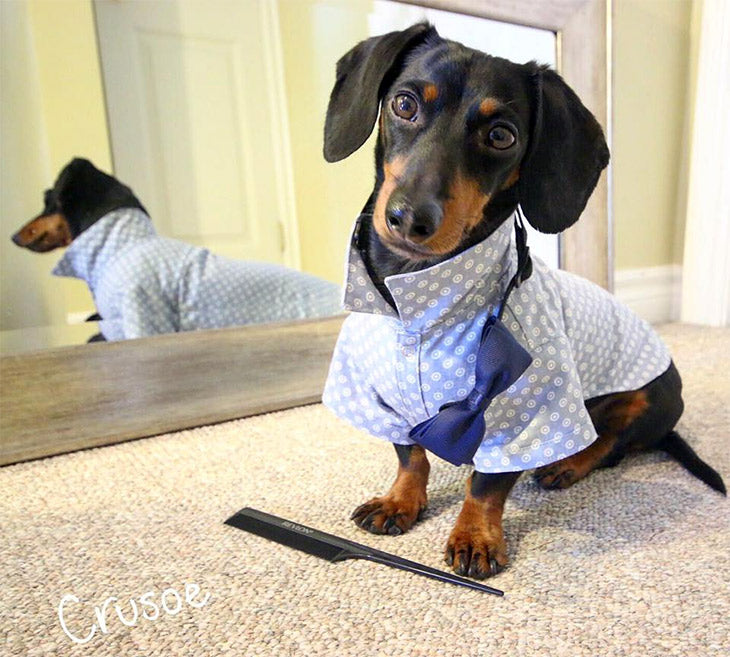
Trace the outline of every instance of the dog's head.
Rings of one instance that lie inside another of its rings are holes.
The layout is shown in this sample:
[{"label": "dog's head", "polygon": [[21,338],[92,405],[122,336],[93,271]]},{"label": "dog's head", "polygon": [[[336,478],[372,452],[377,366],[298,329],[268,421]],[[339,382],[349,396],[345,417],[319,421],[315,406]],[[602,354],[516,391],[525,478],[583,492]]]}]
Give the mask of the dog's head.
[{"label": "dog's head", "polygon": [[53,187],[44,192],[44,207],[41,213],[27,223],[11,237],[14,243],[35,252],[46,252],[69,245],[75,238],[100,218],[112,211],[124,207],[144,208],[129,188],[121,183],[115,178],[99,170],[88,159],[74,158],[60,173]]},{"label": "dog's head", "polygon": [[557,73],[534,63],[519,65],[443,39],[428,24],[417,24],[406,30],[368,39],[351,50],[338,62],[336,80],[326,115],[324,157],[331,162],[343,159],[359,148],[371,133],[380,113],[376,158],[376,185],[374,194],[373,225],[381,241],[394,253],[413,261],[423,261],[450,255],[486,237],[520,204],[529,222],[542,232],[558,233],[576,222],[610,157],[601,126]]}]

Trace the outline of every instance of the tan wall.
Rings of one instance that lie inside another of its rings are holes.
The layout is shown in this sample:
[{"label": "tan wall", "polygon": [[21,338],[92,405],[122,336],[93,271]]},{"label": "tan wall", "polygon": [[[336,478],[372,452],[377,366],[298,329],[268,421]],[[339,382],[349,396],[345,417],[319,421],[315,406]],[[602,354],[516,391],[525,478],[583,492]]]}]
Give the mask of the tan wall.
[{"label": "tan wall", "polygon": [[[7,69],[7,80],[3,78],[3,136],[2,149],[3,171],[0,193],[3,271],[13,270],[10,277],[3,276],[1,329],[65,323],[67,313],[93,310],[94,306],[85,284],[76,280],[53,278],[49,274],[61,252],[39,255],[22,251],[7,241],[8,236],[42,209],[42,191],[52,184],[60,168],[74,156],[82,155],[91,159],[101,168],[111,170],[111,162],[101,77],[92,9],[90,0],[31,0],[27,2],[2,2],[2,59],[18,63]],[[27,133],[21,141],[18,125]]]},{"label": "tan wall", "polygon": [[683,161],[686,157],[684,140],[690,60],[692,0],[614,0],[614,125],[613,148],[615,244],[615,269],[650,267],[682,262],[685,186]]},{"label": "tan wall", "polygon": [[373,147],[372,140],[351,157],[336,164],[327,164],[322,156],[324,118],[331,88],[334,83],[336,61],[357,42],[367,37],[367,16],[373,6],[370,0],[327,1],[305,0],[278,0],[283,49],[300,242],[302,269],[338,283],[343,280],[345,250],[353,222],[373,189]]},{"label": "tan wall", "polygon": [[30,14],[41,85],[43,113],[48,137],[51,171],[56,172],[75,155],[84,155],[102,169],[108,170],[112,167],[100,64],[97,45],[92,5],[90,0],[30,0]]},{"label": "tan wall", "polygon": [[0,277],[0,329],[47,324],[54,319],[54,310],[45,289],[48,277],[48,269],[53,263],[43,256],[37,257],[12,245],[10,237],[20,225],[41,208],[41,193],[47,182],[49,170],[47,166],[47,141],[44,134],[39,77],[33,52],[28,6],[19,2],[0,2],[0,57],[4,62],[13,61],[14,66],[1,66],[0,89],[2,95],[0,117],[0,258],[3,267]]}]

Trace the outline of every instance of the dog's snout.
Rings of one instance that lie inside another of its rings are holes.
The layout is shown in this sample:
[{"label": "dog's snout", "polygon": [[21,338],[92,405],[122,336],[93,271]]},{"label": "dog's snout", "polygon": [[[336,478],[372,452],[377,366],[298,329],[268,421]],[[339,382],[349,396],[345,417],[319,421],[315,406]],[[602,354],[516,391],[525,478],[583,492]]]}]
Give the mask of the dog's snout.
[{"label": "dog's snout", "polygon": [[440,224],[442,216],[442,209],[437,203],[430,201],[415,206],[403,200],[395,200],[389,203],[386,212],[386,223],[390,231],[403,239],[417,243],[425,241],[436,232]]}]

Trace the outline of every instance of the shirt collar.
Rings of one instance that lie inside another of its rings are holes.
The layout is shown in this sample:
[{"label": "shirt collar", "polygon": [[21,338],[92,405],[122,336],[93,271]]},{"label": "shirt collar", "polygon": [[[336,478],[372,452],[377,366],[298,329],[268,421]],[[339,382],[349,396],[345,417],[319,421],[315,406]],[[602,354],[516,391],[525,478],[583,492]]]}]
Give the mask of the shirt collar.
[{"label": "shirt collar", "polygon": [[516,252],[513,243],[513,220],[507,220],[483,241],[447,260],[417,272],[400,274],[387,277],[385,283],[396,305],[396,310],[384,299],[372,281],[358,246],[362,220],[362,214],[355,223],[351,240],[347,264],[343,306],[348,311],[388,316],[400,320],[406,329],[416,330],[427,329],[450,315],[457,314],[475,305],[484,306],[496,303],[503,290],[505,276],[516,267]]},{"label": "shirt collar", "polygon": [[156,235],[150,219],[145,212],[137,208],[121,208],[108,213],[75,238],[53,270],[52,275],[79,278],[87,282],[93,290],[104,268],[119,254],[121,249],[131,243],[147,239]]}]

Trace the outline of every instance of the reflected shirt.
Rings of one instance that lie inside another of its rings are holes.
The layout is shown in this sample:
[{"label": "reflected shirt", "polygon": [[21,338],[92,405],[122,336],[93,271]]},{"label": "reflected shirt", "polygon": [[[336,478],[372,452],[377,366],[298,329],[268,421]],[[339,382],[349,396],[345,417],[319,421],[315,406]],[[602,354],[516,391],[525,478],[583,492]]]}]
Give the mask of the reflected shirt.
[{"label": "reflected shirt", "polygon": [[[414,426],[436,414],[444,403],[463,400],[474,387],[476,354],[483,326],[501,298],[517,267],[512,222],[508,220],[484,241],[445,261],[421,271],[390,276],[384,281],[397,307],[386,302],[371,280],[358,246],[360,225],[358,221],[353,232],[346,272],[344,307],[351,312],[343,324],[330,367],[323,400],[333,412],[356,427],[397,444],[415,444],[408,434]],[[671,362],[668,350],[650,326],[597,285],[564,271],[550,269],[534,255],[532,276],[513,291],[504,309],[503,323],[534,360],[513,386],[494,398],[485,412],[486,431],[472,462],[478,472],[493,473],[533,469],[570,456],[590,445],[597,436],[583,400],[601,395],[640,388],[664,372]]]},{"label": "reflected shirt", "polygon": [[206,249],[156,235],[149,216],[138,208],[124,208],[108,213],[74,240],[52,272],[56,275],[80,278],[87,283],[101,317],[100,330],[107,340],[119,340],[166,333],[327,316],[339,313],[340,290],[336,284],[275,264],[237,260],[215,255]]}]

